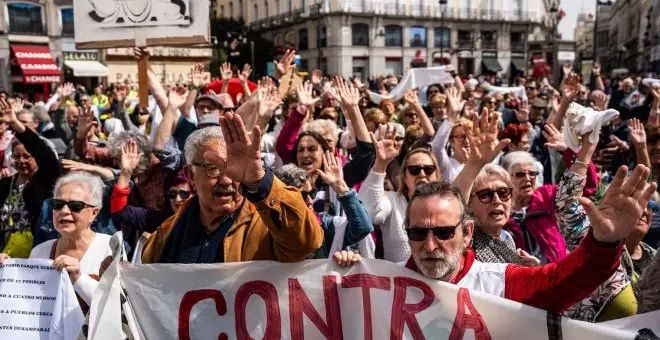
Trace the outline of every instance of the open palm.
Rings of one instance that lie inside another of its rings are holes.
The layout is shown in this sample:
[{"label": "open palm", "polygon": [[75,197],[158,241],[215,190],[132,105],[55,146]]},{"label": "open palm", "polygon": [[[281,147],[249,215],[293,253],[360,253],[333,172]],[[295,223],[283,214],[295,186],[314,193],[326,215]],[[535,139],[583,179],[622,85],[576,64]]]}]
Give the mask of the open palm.
[{"label": "open palm", "polygon": [[493,161],[500,153],[511,141],[508,138],[498,142],[498,114],[493,114],[489,113],[488,109],[484,108],[480,119],[473,118],[473,127],[466,129],[466,134],[470,144],[470,152],[468,162],[482,166]]},{"label": "open palm", "polygon": [[255,125],[250,136],[247,131],[243,122],[239,115],[228,112],[222,117],[220,117],[220,121],[227,148],[227,161],[223,162],[219,155],[206,153],[205,156],[208,160],[216,165],[221,171],[224,167],[224,175],[230,178],[234,181],[248,186],[255,185],[264,177],[265,173],[260,153],[261,131],[259,127]]},{"label": "open palm", "polygon": [[633,143],[638,145],[645,144],[647,139],[643,124],[636,117],[629,122],[630,136]]},{"label": "open palm", "polygon": [[371,135],[372,142],[375,148],[376,154],[377,159],[385,163],[389,163],[398,156],[400,152],[401,146],[396,144],[396,128],[392,127],[388,124],[384,134],[381,137],[379,141],[372,132]]},{"label": "open palm", "polygon": [[625,239],[635,227],[657,187],[656,183],[647,184],[650,170],[642,165],[638,165],[630,177],[626,179],[628,168],[624,166],[620,167],[607,190],[599,208],[588,198],[582,197],[578,200],[584,207],[592,223],[593,236],[600,242],[613,243]]}]

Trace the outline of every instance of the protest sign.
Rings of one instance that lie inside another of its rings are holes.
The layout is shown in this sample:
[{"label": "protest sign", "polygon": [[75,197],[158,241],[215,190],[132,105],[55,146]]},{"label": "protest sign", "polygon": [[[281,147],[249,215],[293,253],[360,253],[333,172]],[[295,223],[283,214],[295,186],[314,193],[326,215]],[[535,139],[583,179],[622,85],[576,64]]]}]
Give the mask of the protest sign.
[{"label": "protest sign", "polygon": [[[384,261],[366,260],[349,269],[340,268],[330,260],[311,260],[292,264],[265,261],[209,265],[183,265],[167,264],[111,266],[99,286],[112,287],[114,283],[103,280],[113,280],[125,289],[129,301],[123,308],[128,308],[145,339],[281,339],[464,339],[627,339],[634,339],[639,330],[639,323],[630,322],[609,327],[566,319],[529,306],[435,280],[428,279],[399,265]],[[121,321],[116,314],[116,307],[109,309],[103,304],[119,305],[119,293],[108,294],[109,290],[98,289],[95,295],[103,301],[92,307],[98,314],[89,329],[112,329],[121,329]],[[647,327],[659,334],[660,325],[651,324]]]},{"label": "protest sign", "polygon": [[83,321],[83,316],[68,276],[65,271],[61,272],[56,270],[52,265],[52,260],[29,260],[11,259],[5,261],[0,267],[0,339],[61,339],[66,340],[75,338],[78,334]]}]

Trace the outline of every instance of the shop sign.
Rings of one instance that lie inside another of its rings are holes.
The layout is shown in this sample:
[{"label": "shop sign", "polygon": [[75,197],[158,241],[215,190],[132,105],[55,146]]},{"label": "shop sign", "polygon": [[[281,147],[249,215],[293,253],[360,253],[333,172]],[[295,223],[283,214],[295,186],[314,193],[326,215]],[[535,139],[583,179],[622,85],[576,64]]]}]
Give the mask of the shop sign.
[{"label": "shop sign", "polygon": [[99,60],[97,52],[82,52],[74,51],[66,52],[67,51],[63,52],[63,57],[65,61],[97,61]]}]

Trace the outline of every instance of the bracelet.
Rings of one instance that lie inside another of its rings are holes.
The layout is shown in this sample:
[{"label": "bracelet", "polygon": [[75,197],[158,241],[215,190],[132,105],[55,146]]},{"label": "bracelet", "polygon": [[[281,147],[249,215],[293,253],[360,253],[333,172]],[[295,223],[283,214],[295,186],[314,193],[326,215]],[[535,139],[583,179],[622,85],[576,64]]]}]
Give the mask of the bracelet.
[{"label": "bracelet", "polygon": [[589,167],[589,163],[584,162],[577,160],[576,161],[575,159],[574,164],[577,164],[582,165],[588,168]]}]

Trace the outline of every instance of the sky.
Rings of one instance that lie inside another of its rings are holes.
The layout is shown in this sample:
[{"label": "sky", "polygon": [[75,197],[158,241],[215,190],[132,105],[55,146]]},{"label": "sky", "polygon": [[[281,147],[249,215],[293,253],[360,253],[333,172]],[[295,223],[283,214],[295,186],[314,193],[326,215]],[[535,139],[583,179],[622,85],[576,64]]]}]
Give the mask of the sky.
[{"label": "sky", "polygon": [[586,12],[594,12],[595,8],[596,0],[561,0],[560,7],[562,9],[566,12],[566,16],[562,20],[558,26],[558,30],[562,35],[562,39],[567,40],[573,40],[573,33],[577,23],[577,17],[579,13]]}]

